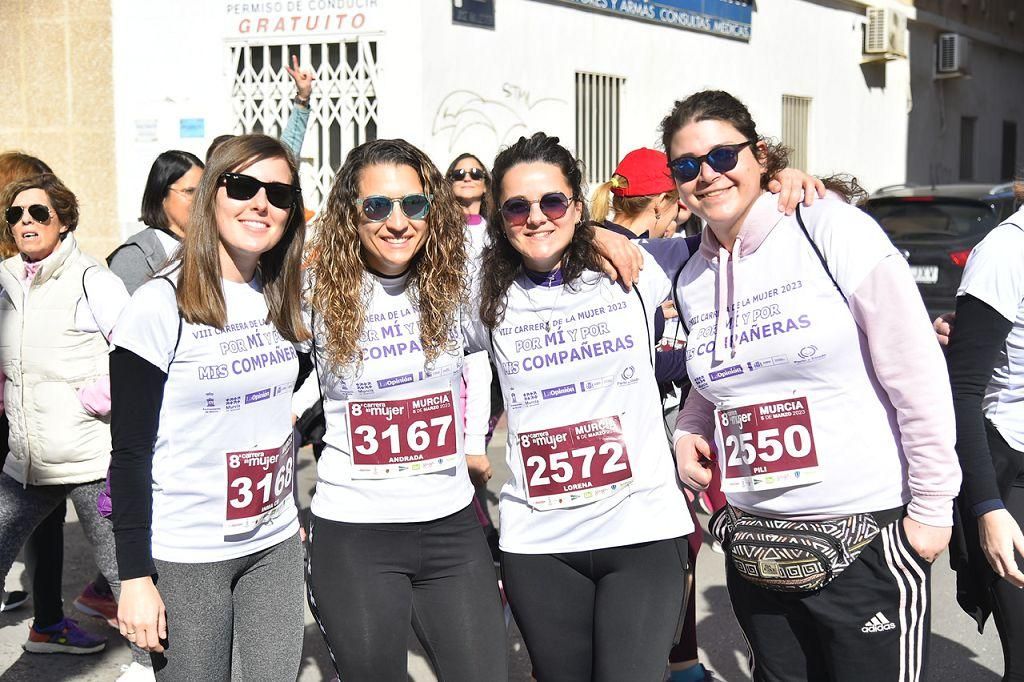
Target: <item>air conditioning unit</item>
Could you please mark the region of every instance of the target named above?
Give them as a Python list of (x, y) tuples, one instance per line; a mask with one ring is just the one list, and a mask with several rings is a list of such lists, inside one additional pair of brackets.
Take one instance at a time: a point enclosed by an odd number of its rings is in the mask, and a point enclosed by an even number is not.
[(864, 43), (864, 54), (870, 57), (885, 59), (893, 59), (899, 57), (906, 57), (906, 17), (902, 14), (891, 9), (883, 8), (869, 7), (866, 11), (867, 24), (865, 28)]
[(936, 45), (936, 71), (938, 75), (943, 76), (961, 75), (966, 74), (969, 42), (966, 37), (955, 33), (940, 33)]

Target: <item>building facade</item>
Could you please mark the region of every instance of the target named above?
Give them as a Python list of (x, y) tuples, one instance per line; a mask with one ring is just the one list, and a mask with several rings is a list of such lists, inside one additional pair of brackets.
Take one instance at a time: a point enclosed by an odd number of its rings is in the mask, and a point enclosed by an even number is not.
[(909, 136), (907, 152), (907, 182), (930, 184), (964, 181), (997, 182), (1009, 180), (1024, 162), (1024, 5), (1018, 0), (917, 0), (915, 16), (909, 27), (913, 104), (909, 117)]
[[(793, 164), (815, 174), (853, 173), (870, 189), (907, 179), (912, 70), (905, 40), (886, 38), (886, 49), (868, 54), (869, 8), (882, 8), (903, 21), (915, 12), (908, 0), (776, 0), (754, 4), (751, 0), (240, 0), (96, 0), (40, 2), (1, 0), (0, 24), (12, 27), (8, 35), (29, 36), (24, 7), (59, 6), (68, 18), (93, 3), (109, 32), (109, 39), (77, 40), (73, 27), (65, 44), (66, 61), (46, 68), (73, 70), (72, 84), (90, 83), (95, 110), (68, 109), (65, 133), (51, 135), (28, 113), (16, 122), (0, 117), (0, 144), (58, 159), (82, 139), (103, 147), (87, 159), (75, 154), (54, 166), (83, 197), (83, 215), (103, 233), (86, 247), (100, 256), (138, 228), (139, 204), (149, 166), (160, 151), (177, 147), (203, 156), (210, 141), (221, 133), (255, 131), (277, 134), (285, 122), (294, 92), (284, 67), (293, 53), (316, 72), (311, 120), (302, 154), (303, 187), (310, 207), (319, 205), (346, 153), (356, 144), (379, 137), (403, 137), (425, 149), (442, 169), (456, 154), (469, 150), (489, 163), (502, 146), (539, 129), (557, 135), (586, 161), (591, 182), (605, 181), (621, 155), (638, 146), (660, 147), (659, 123), (677, 100), (705, 87), (729, 90), (749, 105), (762, 135), (780, 138), (794, 149)], [(17, 86), (30, 99), (32, 76), (24, 73)], [(83, 63), (96, 42), (111, 46)], [(23, 9), (14, 16), (7, 9), (11, 2)]]

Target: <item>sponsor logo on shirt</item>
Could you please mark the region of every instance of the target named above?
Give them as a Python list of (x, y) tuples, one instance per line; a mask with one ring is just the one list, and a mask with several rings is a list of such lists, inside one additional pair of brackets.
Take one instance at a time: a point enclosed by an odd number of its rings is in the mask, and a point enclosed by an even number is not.
[(638, 378), (636, 375), (636, 368), (632, 364), (624, 368), (617, 378), (616, 383), (621, 386), (632, 385), (638, 383)]
[(738, 375), (743, 373), (745, 369), (740, 365), (734, 365), (729, 367), (709, 373), (709, 377), (710, 381), (716, 381)]
[(219, 412), (221, 408), (217, 407), (216, 403), (215, 394), (211, 392), (207, 392), (205, 395), (205, 401), (203, 409), (204, 413), (209, 414), (213, 414)]
[(542, 392), (542, 397), (546, 400), (577, 393), (575, 384), (570, 384), (561, 386), (543, 389)]
[(814, 362), (823, 359), (826, 355), (820, 352), (817, 346), (813, 345), (806, 345), (797, 351), (797, 357), (794, 361), (794, 364), (804, 364)]
[(225, 402), (226, 410), (230, 412), (238, 411), (241, 406), (241, 396), (234, 396), (227, 398)]
[(708, 379), (705, 375), (701, 375), (696, 377), (693, 381), (694, 386), (700, 389), (708, 388), (709, 383)]
[(381, 389), (405, 384), (413, 382), (414, 378), (412, 373), (383, 379), (377, 381), (377, 386)]
[(584, 392), (603, 389), (613, 385), (614, 381), (614, 374), (585, 380), (580, 382), (580, 392)]
[(272, 395), (275, 396), (289, 392), (292, 390), (294, 385), (291, 383), (282, 383), (284, 384), (279, 384), (273, 387), (273, 391)]
[(271, 389), (269, 388), (246, 394), (244, 398), (244, 402), (246, 405), (268, 399), (271, 395)]
[(788, 363), (786, 356), (782, 355), (776, 356), (763, 358), (747, 363), (747, 369), (752, 372), (762, 368), (784, 364)]

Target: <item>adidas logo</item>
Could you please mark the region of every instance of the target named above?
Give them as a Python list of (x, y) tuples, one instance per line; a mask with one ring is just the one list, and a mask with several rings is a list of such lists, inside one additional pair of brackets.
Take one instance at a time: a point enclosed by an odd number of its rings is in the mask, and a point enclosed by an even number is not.
[(861, 631), (865, 633), (877, 633), (895, 629), (896, 625), (890, 621), (880, 612), (878, 612), (868, 621), (862, 626)]

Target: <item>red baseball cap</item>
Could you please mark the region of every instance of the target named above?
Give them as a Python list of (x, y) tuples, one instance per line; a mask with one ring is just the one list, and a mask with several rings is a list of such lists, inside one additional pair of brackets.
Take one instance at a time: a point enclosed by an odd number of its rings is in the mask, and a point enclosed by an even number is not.
[(619, 163), (612, 178), (612, 193), (617, 196), (647, 196), (675, 190), (676, 186), (669, 172), (667, 155), (663, 152), (647, 148), (641, 148), (629, 152)]

